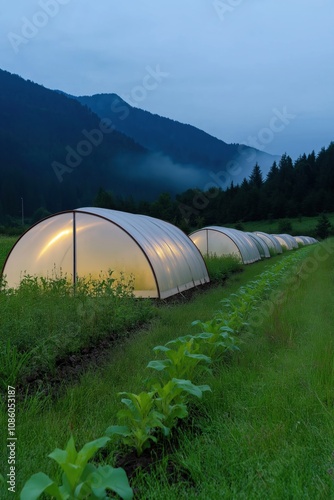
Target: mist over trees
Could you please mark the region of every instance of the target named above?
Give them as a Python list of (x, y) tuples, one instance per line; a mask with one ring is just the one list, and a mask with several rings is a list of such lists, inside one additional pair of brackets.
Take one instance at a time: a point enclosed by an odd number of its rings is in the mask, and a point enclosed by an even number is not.
[[(123, 197), (133, 196), (137, 199), (152, 201), (164, 190), (174, 195), (192, 186), (203, 187), (210, 171), (222, 170), (238, 153), (238, 145), (228, 145), (198, 129), (126, 105), (117, 101), (116, 107), (111, 105), (114, 101), (112, 96), (102, 97), (103, 108), (100, 116), (78, 100), (59, 91), (51, 90), (0, 69), (0, 226), (14, 224), (14, 219), (34, 220), (43, 211), (56, 212), (91, 205), (100, 187)], [(250, 154), (261, 163), (263, 168), (268, 167), (276, 157), (243, 145), (242, 151)], [(149, 148), (145, 146), (149, 137), (152, 141)], [(132, 137), (122, 132), (125, 128)], [(250, 161), (246, 167), (253, 168)]]
[[(334, 141), (328, 147), (323, 149), (316, 155), (314, 151), (310, 155), (303, 154), (294, 163), (287, 153), (283, 155), (278, 163), (274, 162), (265, 179), (259, 165), (255, 165), (250, 176), (239, 185), (232, 184), (225, 190), (213, 186), (208, 191), (192, 188), (174, 196), (168, 192), (162, 192), (153, 202), (143, 199), (139, 201), (132, 196), (122, 197), (117, 189), (113, 192), (100, 186), (90, 204), (99, 207), (152, 216), (175, 224), (187, 233), (194, 229), (209, 225), (234, 224), (236, 228), (242, 229), (242, 222), (262, 220), (279, 221), (278, 232), (294, 234), (288, 218), (320, 215), (315, 235), (322, 238), (333, 233), (333, 229), (324, 215), (325, 212), (334, 212)], [(37, 209), (28, 222), (32, 224), (51, 213), (44, 206)], [(20, 222), (8, 216), (0, 216), (0, 228), (12, 224), (19, 226)]]
[[(240, 186), (232, 184), (225, 190), (213, 187), (208, 191), (202, 191), (198, 189), (189, 189), (173, 198), (167, 193), (161, 194), (157, 200), (152, 203), (146, 202), (136, 202), (132, 199), (122, 199), (117, 197), (101, 188), (94, 201), (96, 206), (146, 214), (166, 220), (184, 228), (194, 228), (209, 224), (240, 223), (248, 221), (279, 219), (302, 216), (315, 216), (325, 212), (334, 212), (334, 141), (328, 147), (323, 149), (316, 155), (314, 151), (310, 155), (303, 154), (294, 162), (286, 153), (282, 156), (278, 164), (274, 162), (265, 180), (259, 165), (255, 165), (249, 179), (244, 179)], [(289, 229), (282, 225), (282, 232)]]
[[(162, 131), (156, 130), (156, 146), (172, 155), (177, 160), (184, 160), (185, 164), (177, 164), (157, 151), (150, 151), (143, 145), (119, 131), (109, 117), (104, 120), (77, 100), (0, 70), (0, 228), (27, 225), (38, 221), (47, 214), (92, 205), (150, 215), (174, 223), (186, 231), (209, 224), (241, 224), (246, 221), (282, 219), (299, 216), (311, 216), (334, 211), (334, 142), (317, 153), (302, 154), (294, 163), (286, 153), (269, 168), (261, 156), (256, 155), (243, 171), (248, 178), (237, 177), (233, 184), (229, 179), (222, 182), (213, 165), (223, 174), (228, 151), (239, 145), (229, 146), (193, 127), (131, 108), (126, 125), (132, 132), (151, 123), (141, 139), (145, 142), (153, 131), (162, 127)], [(205, 171), (209, 183), (199, 183), (198, 171)], [(196, 184), (212, 186), (206, 191), (196, 188)], [(188, 162), (192, 162), (199, 168), (189, 168)], [(105, 96), (101, 100), (105, 111)], [(275, 157), (268, 156), (272, 162)]]

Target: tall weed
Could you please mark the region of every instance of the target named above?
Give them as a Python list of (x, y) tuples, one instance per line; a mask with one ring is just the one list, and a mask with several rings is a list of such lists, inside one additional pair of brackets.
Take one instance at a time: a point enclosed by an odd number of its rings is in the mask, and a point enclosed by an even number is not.
[(212, 282), (221, 282), (227, 279), (232, 273), (242, 271), (243, 265), (240, 260), (235, 256), (231, 255), (229, 256), (219, 257), (216, 255), (205, 256), (204, 258), (208, 271), (210, 278)]
[(57, 360), (91, 345), (111, 335), (118, 339), (126, 335), (128, 330), (148, 320), (154, 313), (150, 302), (135, 298), (133, 294), (133, 281), (128, 282), (122, 277), (118, 280), (114, 279), (111, 270), (99, 279), (87, 278), (78, 280), (75, 286), (64, 276), (49, 278), (25, 276), (18, 289), (9, 289), (4, 280), (0, 296), (0, 356), (2, 360), (2, 379), (4, 383), (15, 375), (16, 383), (20, 377), (36, 370), (40, 372), (55, 370)]

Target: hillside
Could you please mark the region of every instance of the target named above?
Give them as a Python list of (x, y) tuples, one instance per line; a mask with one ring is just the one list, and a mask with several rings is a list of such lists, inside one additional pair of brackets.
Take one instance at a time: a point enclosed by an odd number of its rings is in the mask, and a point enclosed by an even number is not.
[[(131, 106), (115, 94), (100, 94), (91, 96), (82, 96), (77, 98), (79, 102), (87, 106), (102, 118), (110, 118), (117, 129), (145, 147), (150, 151), (161, 152), (176, 162), (185, 166), (193, 165), (203, 172), (202, 183), (197, 186), (203, 189), (206, 184), (215, 181), (214, 174), (219, 175), (222, 189), (227, 187), (233, 179), (234, 184), (241, 182), (244, 178), (249, 176), (256, 162), (260, 164), (263, 174), (267, 173), (273, 162), (279, 158), (260, 151), (250, 147), (237, 144), (228, 144), (191, 125), (181, 123)], [(221, 173), (227, 171), (227, 176)], [(223, 116), (221, 120), (227, 120)]]
[(126, 188), (124, 166), (124, 158), (130, 163), (143, 161), (146, 156), (146, 151), (131, 139), (116, 131), (95, 135), (91, 132), (101, 130), (101, 120), (93, 113), (72, 99), (4, 71), (0, 71), (0, 179), (0, 214), (19, 215), (21, 208), (21, 198), (23, 198), (26, 215), (32, 214), (38, 207), (43, 206), (53, 212), (91, 203), (100, 185), (119, 190)]
[(77, 100), (59, 91), (54, 91), (0, 69), (0, 224), (11, 224), (8, 216), (20, 218), (24, 206), (24, 215), (29, 218), (41, 207), (54, 212), (92, 204), (100, 188), (112, 193), (118, 198), (152, 201), (162, 192), (168, 192), (172, 195), (194, 188), (205, 189), (213, 183), (223, 188), (248, 176), (257, 160), (265, 174), (275, 157), (244, 147), (238, 153), (238, 145), (228, 145), (198, 129), (135, 108), (131, 108), (113, 94)]

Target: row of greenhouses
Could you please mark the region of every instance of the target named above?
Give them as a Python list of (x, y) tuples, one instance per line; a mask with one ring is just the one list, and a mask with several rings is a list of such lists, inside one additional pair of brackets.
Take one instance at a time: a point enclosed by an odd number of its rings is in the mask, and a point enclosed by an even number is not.
[(116, 280), (119, 276), (133, 277), (136, 297), (166, 298), (194, 287), (203, 285), (211, 281), (203, 257), (210, 255), (234, 255), (245, 265), (297, 247), (316, 243), (315, 239), (305, 236), (294, 237), (286, 234), (272, 235), (259, 232), (250, 233), (216, 226), (206, 227), (192, 233), (189, 237), (179, 229), (171, 224), (152, 217), (105, 209), (88, 207), (59, 213), (46, 218), (36, 224), (23, 234), (13, 247), (5, 262), (2, 273), (9, 288), (17, 288), (24, 276), (41, 276), (54, 279), (66, 276), (72, 280), (89, 276), (97, 280), (111, 269)]
[(306, 236), (293, 236), (286, 234), (269, 234), (261, 232), (244, 232), (239, 230), (217, 226), (209, 226), (191, 233), (190, 237), (200, 251), (202, 255), (215, 255), (220, 256), (229, 255), (233, 255), (237, 257), (245, 264), (249, 264), (255, 262), (264, 258), (268, 258), (272, 255), (279, 254), (286, 250), (291, 250), (298, 247), (313, 244), (318, 241), (314, 238)]

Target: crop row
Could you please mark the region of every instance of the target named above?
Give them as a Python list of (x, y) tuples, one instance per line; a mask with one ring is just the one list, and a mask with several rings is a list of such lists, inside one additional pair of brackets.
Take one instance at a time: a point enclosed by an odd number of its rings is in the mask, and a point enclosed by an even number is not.
[(304, 251), (287, 257), (260, 275), (257, 279), (242, 287), (228, 299), (221, 301), (221, 307), (210, 320), (204, 322), (197, 320), (192, 323), (192, 328), (200, 331), (186, 335), (154, 348), (155, 359), (149, 362), (147, 368), (151, 371), (145, 382), (145, 390), (137, 394), (126, 392), (120, 392), (122, 406), (117, 415), (118, 423), (107, 428), (103, 437), (87, 444), (77, 453), (72, 436), (69, 441), (65, 450), (56, 449), (49, 456), (57, 462), (62, 470), (62, 484), (58, 485), (42, 472), (33, 475), (26, 483), (21, 494), (21, 500), (32, 500), (38, 498), (44, 492), (58, 499), (71, 498), (107, 498), (107, 489), (112, 490), (126, 500), (134, 497), (124, 470), (106, 465), (95, 465), (89, 462), (99, 448), (116, 439), (122, 446), (122, 450), (136, 450), (138, 457), (154, 443), (161, 439), (170, 437), (179, 420), (186, 418), (191, 410), (191, 401), (193, 397), (201, 398), (206, 391), (211, 391), (209, 385), (200, 383), (204, 376), (209, 376), (213, 363), (223, 359), (227, 352), (233, 352), (240, 349), (241, 333), (250, 329), (249, 321), (253, 312), (259, 309), (264, 301), (271, 299), (272, 292), (284, 281), (293, 266), (298, 264), (305, 255)]

